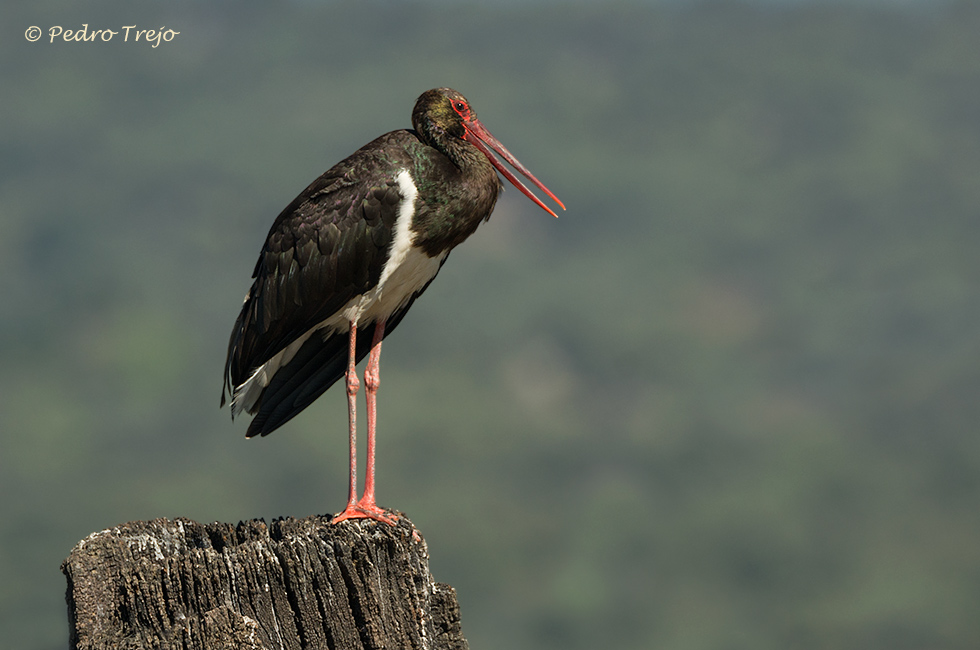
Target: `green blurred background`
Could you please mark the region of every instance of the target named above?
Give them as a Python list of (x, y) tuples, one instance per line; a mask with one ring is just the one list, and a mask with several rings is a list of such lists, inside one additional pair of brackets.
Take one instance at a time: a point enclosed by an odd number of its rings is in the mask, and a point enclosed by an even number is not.
[[(335, 512), (346, 499), (343, 391), (333, 391), (272, 437), (250, 441), (217, 405), (226, 343), (265, 232), (280, 209), (323, 170), (384, 131), (407, 127), (414, 98), (430, 87), (449, 85), (468, 95), (486, 125), (570, 207), (555, 221), (510, 188), (489, 223), (460, 248), (385, 347), (380, 414), (379, 501), (406, 512), (429, 542), (434, 577), (458, 588), (465, 634), (476, 649), (974, 649), (980, 646), (980, 254), (980, 8), (975, 2), (836, 3), (628, 2), (164, 2), (44, 0), (4, 7), (0, 63), (0, 646), (48, 650), (68, 645), (61, 560), (87, 534), (130, 520), (184, 516), (207, 522)], [(29, 42), (28, 26), (78, 28), (171, 28), (181, 33), (170, 44)]]

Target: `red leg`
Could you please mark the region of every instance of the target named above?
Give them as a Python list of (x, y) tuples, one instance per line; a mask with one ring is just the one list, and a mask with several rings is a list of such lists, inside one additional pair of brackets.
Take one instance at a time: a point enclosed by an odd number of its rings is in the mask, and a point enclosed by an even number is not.
[[(345, 511), (334, 518), (334, 523), (353, 518), (369, 518), (393, 525), (396, 523), (396, 518), (388, 514), (381, 508), (376, 505), (375, 496), (376, 407), (377, 393), (380, 384), (379, 363), (381, 344), (384, 337), (385, 321), (378, 321), (375, 327), (372, 346), (364, 376), (366, 392), (368, 431), (365, 489), (362, 498), (355, 504), (356, 493), (355, 489), (354, 436), (354, 398), (348, 390), (351, 419), (351, 452), (352, 456), (350, 501)], [(356, 395), (357, 381), (354, 369), (355, 351), (352, 334), (348, 378), (353, 374), (355, 384), (354, 395)], [(355, 328), (353, 324), (350, 331), (354, 332)]]
[(343, 512), (334, 517), (333, 523), (358, 516), (355, 509), (357, 503), (356, 482), (357, 465), (356, 458), (356, 397), (359, 387), (359, 382), (356, 372), (356, 323), (351, 320), (349, 330), (349, 360), (346, 375), (346, 384), (348, 400), (349, 426), (349, 457), (350, 461), (349, 474), (349, 493), (347, 507)]
[(366, 394), (368, 429), (367, 452), (367, 462), (364, 494), (358, 504), (359, 511), (370, 513), (372, 517), (390, 523), (394, 523), (393, 519), (377, 506), (375, 500), (375, 452), (376, 448), (377, 392), (380, 384), (379, 361), (382, 341), (384, 337), (385, 321), (378, 321), (375, 328), (370, 355), (364, 375)]

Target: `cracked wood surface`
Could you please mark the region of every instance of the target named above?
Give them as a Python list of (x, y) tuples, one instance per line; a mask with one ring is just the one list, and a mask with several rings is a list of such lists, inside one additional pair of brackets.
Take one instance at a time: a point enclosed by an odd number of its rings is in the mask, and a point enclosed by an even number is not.
[(201, 524), (184, 518), (131, 522), (90, 535), (77, 544), (61, 567), (68, 581), (67, 594), (71, 647), (79, 649), (312, 649), (316, 648), (371, 649), (466, 650), (468, 646), (461, 632), (457, 599), (452, 587), (434, 582), (429, 571), (427, 546), (405, 517), (394, 527), (363, 519), (332, 526), (329, 517), (316, 516), (303, 519), (253, 520), (235, 525), (224, 523)]

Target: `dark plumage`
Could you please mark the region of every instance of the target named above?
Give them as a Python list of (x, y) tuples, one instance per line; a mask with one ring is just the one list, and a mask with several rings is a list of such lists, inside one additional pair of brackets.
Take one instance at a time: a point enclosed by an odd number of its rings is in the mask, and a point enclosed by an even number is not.
[[(227, 359), (225, 388), (231, 390), (245, 383), (255, 370), (310, 329), (334, 315), (351, 300), (377, 286), (391, 243), (398, 205), (402, 199), (395, 174), (413, 163), (405, 147), (420, 144), (415, 132), (400, 130), (381, 136), (320, 176), (282, 211), (271, 228), (253, 272), (254, 280), (232, 332)], [(347, 364), (347, 330), (309, 339), (292, 362), (279, 369), (260, 398), (246, 411), (257, 414), (248, 428), (247, 436), (267, 435), (305, 408), (343, 375)], [(356, 360), (360, 361), (370, 349), (370, 340), (362, 337)], [(386, 330), (393, 331), (395, 323), (389, 323)]]

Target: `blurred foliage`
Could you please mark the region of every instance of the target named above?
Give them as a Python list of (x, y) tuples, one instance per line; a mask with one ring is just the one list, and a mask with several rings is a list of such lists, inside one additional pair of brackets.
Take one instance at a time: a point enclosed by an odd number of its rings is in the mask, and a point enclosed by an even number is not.
[[(467, 94), (490, 129), (570, 206), (558, 221), (510, 190), (489, 223), (460, 249), (384, 348), (378, 499), (407, 513), (428, 538), (435, 576), (459, 589), (466, 635), (474, 648), (857, 649), (980, 647), (980, 407), (980, 254), (980, 10), (965, 0), (933, 10), (811, 5), (782, 8), (720, 2), (670, 7), (610, 2), (491, 7), (412, 2), (302, 3), (71, 3), (43, 1), (6, 7), (0, 159), (0, 633), (6, 648), (59, 648), (67, 642), (60, 561), (88, 533), (131, 519), (186, 516), (205, 521), (322, 513), (340, 509), (346, 496), (343, 394), (334, 391), (270, 438), (249, 441), (217, 406), (224, 347), (262, 239), (277, 211), (320, 172), (381, 132), (407, 126), (414, 97), (427, 88), (449, 84)], [(79, 27), (134, 25), (181, 31), (170, 44), (28, 42), (19, 36), (29, 25)]]

